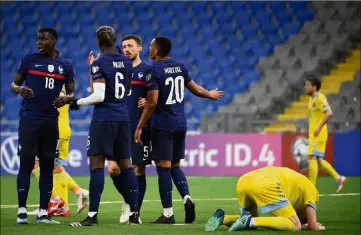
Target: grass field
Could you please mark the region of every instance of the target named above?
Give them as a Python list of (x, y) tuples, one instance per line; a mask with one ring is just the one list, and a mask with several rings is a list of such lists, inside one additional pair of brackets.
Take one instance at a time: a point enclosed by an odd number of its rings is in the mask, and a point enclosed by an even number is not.
[[(239, 214), (235, 193), (236, 177), (221, 177), (217, 178), (207, 177), (189, 177), (189, 183), (192, 197), (196, 202), (197, 219), (193, 225), (183, 225), (184, 221), (183, 205), (176, 190), (173, 195), (174, 201), (175, 218), (178, 225), (152, 225), (147, 223), (161, 215), (161, 206), (158, 194), (157, 181), (155, 177), (148, 177), (148, 188), (142, 210), (142, 218), (143, 224), (138, 226), (121, 225), (118, 222), (122, 204), (120, 197), (114, 188), (111, 180), (107, 177), (99, 214), (99, 227), (69, 227), (67, 223), (85, 219), (86, 213), (79, 215), (74, 214), (67, 218), (56, 218), (62, 225), (34, 225), (35, 216), (29, 216), (30, 225), (16, 226), (17, 201), (15, 177), (1, 177), (1, 235), (7, 235), (18, 234), (51, 235), (63, 234), (76, 235), (82, 234), (91, 235), (124, 234), (157, 235), (165, 233), (169, 235), (192, 234), (209, 234), (204, 231), (204, 224), (215, 209), (219, 207), (225, 209), (226, 213), (233, 214)], [(323, 234), (335, 234), (351, 235), (360, 234), (360, 177), (349, 178), (343, 192), (335, 196), (335, 183), (331, 178), (320, 177), (317, 186), (321, 195), (318, 207), (318, 220), (328, 228)], [(32, 184), (28, 200), (29, 210), (33, 210), (38, 202), (38, 190), (36, 182), (33, 177)], [(241, 232), (243, 234), (284, 234), (284, 232), (258, 230)], [(75, 177), (76, 181), (84, 187), (88, 187), (88, 177)], [(212, 234), (222, 234), (226, 232), (225, 226)], [(75, 203), (75, 197), (69, 192), (71, 200)], [(75, 212), (75, 207), (71, 205), (71, 211)]]

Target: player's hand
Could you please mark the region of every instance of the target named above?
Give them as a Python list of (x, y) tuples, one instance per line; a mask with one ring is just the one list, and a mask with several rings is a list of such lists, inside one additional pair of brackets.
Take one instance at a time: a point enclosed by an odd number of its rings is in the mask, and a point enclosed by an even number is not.
[(318, 128), (314, 131), (314, 137), (317, 137), (319, 134), (321, 130), (322, 129)]
[[(320, 223), (318, 223), (318, 228), (319, 226), (318, 230), (321, 231), (326, 230), (325, 226), (324, 226)], [(308, 230), (309, 228), (308, 227), (308, 223), (306, 223), (301, 226), (301, 230)]]
[(70, 97), (64, 96), (60, 96), (56, 98), (53, 105), (54, 105), (55, 108), (59, 108), (65, 105), (66, 104), (70, 103), (69, 98)]
[(96, 58), (94, 57), (93, 52), (94, 51), (90, 51), (90, 53), (89, 53), (87, 61), (89, 66), (96, 60), (100, 57), (100, 53), (98, 53)]
[(143, 144), (141, 140), (142, 129), (139, 129), (137, 128), (134, 135), (134, 139), (135, 143), (143, 145)]
[(78, 99), (74, 99), (70, 104), (69, 108), (71, 109), (69, 110), (76, 110), (74, 111), (79, 110), (80, 107), (79, 106), (77, 103)]
[(139, 97), (138, 104), (138, 108), (142, 108), (146, 105), (147, 101), (145, 98)]
[(213, 90), (212, 90), (208, 93), (210, 93), (210, 99), (215, 100), (217, 100), (222, 97), (224, 92), (222, 91), (218, 91), (218, 88), (217, 88)]
[(33, 90), (30, 88), (25, 86), (21, 86), (20, 88), (20, 92), (19, 92), (21, 95), (22, 96), (25, 98), (32, 98), (34, 95)]

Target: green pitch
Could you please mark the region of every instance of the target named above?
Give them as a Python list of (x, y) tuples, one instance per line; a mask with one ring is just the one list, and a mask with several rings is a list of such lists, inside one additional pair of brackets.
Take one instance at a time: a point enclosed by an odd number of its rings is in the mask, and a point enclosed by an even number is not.
[[(92, 235), (131, 234), (148, 235), (159, 235), (165, 233), (169, 235), (200, 234), (210, 234), (204, 231), (204, 224), (217, 207), (223, 208), (229, 214), (239, 214), (236, 198), (235, 187), (237, 181), (235, 177), (230, 178), (222, 177), (217, 178), (189, 177), (191, 195), (196, 204), (197, 219), (193, 225), (183, 225), (184, 221), (183, 203), (179, 199), (178, 193), (174, 186), (174, 211), (177, 225), (152, 225), (148, 222), (160, 216), (162, 212), (158, 194), (157, 179), (153, 177), (148, 177), (148, 187), (143, 206), (141, 217), (143, 224), (138, 226), (122, 225), (118, 223), (122, 204), (120, 197), (114, 188), (111, 180), (107, 176), (99, 214), (99, 227), (69, 227), (68, 223), (85, 219), (87, 210), (80, 215), (73, 214), (67, 218), (54, 218), (61, 222), (61, 225), (34, 225), (35, 216), (29, 216), (29, 225), (16, 225), (17, 208), (16, 181), (16, 177), (1, 177), (1, 235), (19, 234), (34, 235), (77, 235), (81, 234)], [(360, 234), (360, 177), (349, 178), (341, 194), (335, 197), (335, 183), (331, 178), (321, 177), (318, 181), (317, 186), (321, 195), (318, 207), (318, 220), (328, 228), (323, 234), (335, 234), (351, 235)], [(34, 177), (27, 204), (33, 204), (28, 210), (35, 209), (34, 204), (38, 203), (38, 187)], [(284, 234), (284, 232), (258, 230), (241, 232), (245, 235), (252, 234)], [(75, 180), (83, 187), (88, 188), (88, 177), (76, 177)], [(226, 227), (221, 227), (218, 231), (212, 234), (226, 234)], [(70, 203), (75, 202), (75, 197), (69, 191)], [(75, 212), (75, 206), (71, 206), (71, 211)]]

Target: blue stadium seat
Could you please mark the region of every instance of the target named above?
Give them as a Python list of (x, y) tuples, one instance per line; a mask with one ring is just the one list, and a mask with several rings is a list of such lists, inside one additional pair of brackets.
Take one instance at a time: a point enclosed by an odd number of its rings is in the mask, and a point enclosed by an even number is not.
[(187, 12), (187, 7), (188, 9), (187, 2), (179, 1), (181, 2), (172, 2), (170, 6), (170, 8), (173, 13), (176, 13)]
[(257, 12), (258, 11), (266, 9), (265, 8), (265, 4), (266, 6), (265, 2), (261, 1), (250, 1), (252, 2), (248, 2), (248, 4), (250, 8), (253, 12)]
[(285, 10), (287, 11), (280, 11), (276, 13), (276, 17), (279, 23), (281, 24), (292, 21), (293, 17), (293, 11), (289, 10)]
[(289, 23), (284, 25), (282, 28), (283, 35), (287, 38), (293, 34), (297, 33), (298, 32), (300, 28), (300, 24), (297, 22), (292, 22), (294, 23)]
[(304, 21), (309, 21), (313, 19), (314, 15), (314, 13), (315, 13), (313, 9), (309, 8), (307, 9), (305, 9), (297, 11), (296, 16), (297, 20), (302, 23), (306, 22)]
[(37, 5), (37, 2), (35, 1), (25, 1), (20, 4), (18, 4), (19, 15), (22, 16), (28, 15), (32, 15), (33, 14), (35, 9)]
[(197, 14), (198, 13), (204, 12), (206, 10), (207, 2), (203, 1), (193, 1), (195, 2), (190, 2), (190, 5), (193, 13)]
[(262, 34), (263, 33), (265, 35), (274, 35), (278, 33), (278, 26), (279, 25), (270, 23), (266, 24), (267, 23), (261, 25)]
[(262, 24), (266, 24), (271, 23), (272, 19), (272, 13), (268, 11), (264, 10), (266, 11), (259, 11), (255, 13), (255, 18), (257, 23)]
[(258, 25), (254, 24), (249, 24), (241, 28), (243, 36), (247, 38), (251, 38), (257, 36), (258, 34)]
[(158, 14), (159, 13), (167, 12), (169, 7), (169, 6), (167, 2), (152, 2), (152, 4), (150, 6), (153, 11), (153, 12)]
[(291, 8), (293, 8), (295, 10), (302, 10), (306, 8), (307, 8), (307, 6), (308, 2), (306, 1), (290, 1), (290, 3), (289, 3)]
[(267, 37), (268, 42), (272, 44), (278, 44), (283, 43), (286, 39), (286, 37), (282, 35), (278, 34), (279, 35), (271, 35)]
[(250, 11), (246, 10), (243, 11), (237, 12), (235, 15), (235, 19), (237, 23), (237, 24), (241, 25), (244, 24), (250, 24), (252, 19), (251, 20), (252, 14)]
[(57, 12), (63, 13), (66, 12), (72, 12), (72, 10), (74, 6), (74, 2), (70, 1), (65, 1), (63, 2), (56, 2), (56, 4), (54, 8), (56, 11)]
[(232, 9), (237, 12), (240, 10), (242, 10), (246, 9), (247, 5), (246, 2), (240, 1), (230, 1), (229, 4), (231, 8)]
[(274, 12), (283, 11), (285, 9), (286, 5), (286, 1), (269, 1), (268, 4), (269, 8)]

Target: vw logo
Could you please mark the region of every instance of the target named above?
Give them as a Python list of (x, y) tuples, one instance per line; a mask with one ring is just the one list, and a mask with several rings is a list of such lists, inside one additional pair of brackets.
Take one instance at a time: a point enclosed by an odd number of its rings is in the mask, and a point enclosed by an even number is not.
[(17, 154), (18, 136), (14, 135), (7, 138), (1, 143), (1, 167), (7, 172), (14, 175), (18, 174), (19, 169), (20, 165), (20, 159), (18, 155)]

